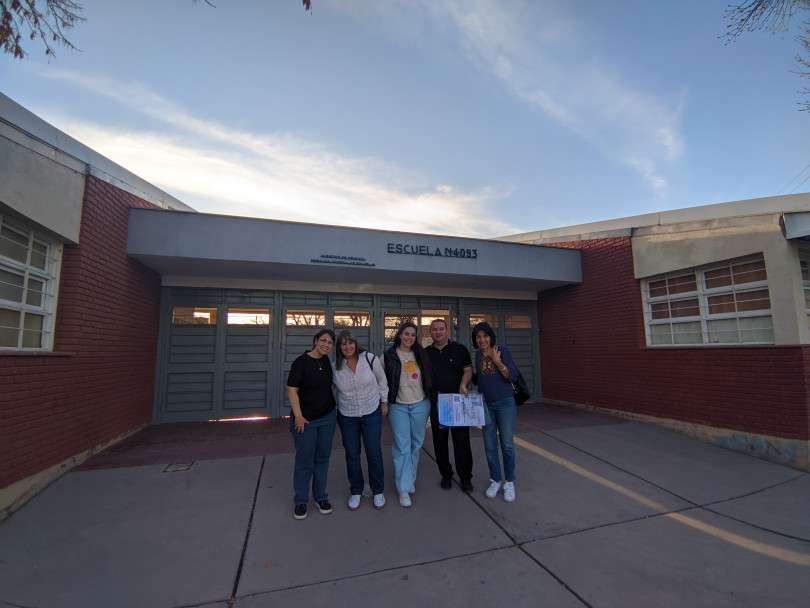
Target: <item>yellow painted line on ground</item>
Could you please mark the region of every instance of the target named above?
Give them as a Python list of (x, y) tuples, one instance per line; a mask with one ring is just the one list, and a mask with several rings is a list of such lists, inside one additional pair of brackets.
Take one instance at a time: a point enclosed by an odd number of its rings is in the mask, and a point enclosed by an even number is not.
[(662, 505), (635, 492), (571, 462), (518, 437), (514, 437), (515, 444), (592, 481), (617, 492), (653, 509), (674, 520), (727, 542), (754, 552), (787, 562), (803, 566), (810, 566), (810, 555), (778, 547), (750, 539), (703, 522), (682, 513), (666, 513), (667, 509)]

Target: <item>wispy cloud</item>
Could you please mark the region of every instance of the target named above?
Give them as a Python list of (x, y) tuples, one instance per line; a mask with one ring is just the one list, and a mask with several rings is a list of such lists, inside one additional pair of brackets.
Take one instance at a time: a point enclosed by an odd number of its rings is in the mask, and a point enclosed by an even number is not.
[(75, 138), (200, 211), (216, 213), (393, 230), (480, 237), (484, 238), (520, 231), (491, 215), (492, 202), (506, 194), (489, 188), (468, 192), (447, 184), (424, 185), (423, 181), (374, 158), (350, 158), (333, 152), (329, 148), (285, 134), (260, 134), (234, 129), (220, 123), (199, 119), (157, 94), (140, 86), (64, 72), (49, 72), (50, 77), (64, 79), (150, 117), (160, 126), (152, 131), (134, 131), (51, 114), (46, 118)]
[(476, 0), (469, 3), (430, 3), (430, 12), (443, 10), (459, 29), (462, 43), (472, 61), (487, 70), (518, 98), (541, 109), (560, 123), (599, 149), (602, 154), (636, 169), (653, 190), (659, 192), (666, 188), (665, 167), (681, 155), (683, 147), (679, 130), (679, 107), (671, 108), (666, 102), (629, 87), (597, 57), (584, 56), (574, 46), (589, 34), (567, 18), (556, 1), (503, 3), (493, 0)]
[[(680, 115), (684, 94), (679, 92), (674, 99), (662, 99), (633, 87), (602, 58), (586, 51), (582, 42), (594, 36), (568, 15), (569, 4), (558, 0), (527, 0), (511, 2), (496, 0), (470, 0), (466, 2), (437, 2), (430, 0), (391, 0), (402, 10), (426, 15), (443, 30), (457, 36), (458, 46), (473, 65), (493, 78), (514, 97), (547, 115), (597, 149), (605, 157), (634, 169), (655, 193), (666, 191), (668, 170), (683, 154)], [(392, 12), (391, 2), (378, 9), (365, 3), (362, 11), (381, 10)]]

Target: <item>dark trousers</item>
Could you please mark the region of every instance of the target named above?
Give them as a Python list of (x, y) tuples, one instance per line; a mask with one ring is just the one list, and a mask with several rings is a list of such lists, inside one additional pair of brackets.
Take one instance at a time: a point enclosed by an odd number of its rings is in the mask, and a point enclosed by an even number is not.
[(350, 494), (355, 495), (363, 494), (365, 482), (362, 468), (361, 453), (361, 440), (366, 453), (370, 488), (373, 494), (382, 494), (384, 490), (384, 464), (381, 446), (382, 418), (382, 411), (379, 406), (374, 412), (365, 416), (355, 417), (348, 417), (338, 412), (338, 421), (341, 431), (347, 467), (347, 474), (350, 485)]
[(436, 400), (432, 399), (430, 417), (434, 451), (439, 471), (442, 477), (453, 477), (453, 470), (449, 457), (449, 439), (452, 434), (453, 450), (457, 474), (461, 482), (469, 482), (472, 477), (472, 468), (473, 462), (470, 441), (469, 427), (440, 427), (437, 404)]

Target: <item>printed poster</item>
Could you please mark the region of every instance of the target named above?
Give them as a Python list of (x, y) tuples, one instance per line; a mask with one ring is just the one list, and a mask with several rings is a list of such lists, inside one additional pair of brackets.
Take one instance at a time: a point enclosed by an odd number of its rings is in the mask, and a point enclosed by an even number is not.
[(440, 424), (448, 427), (485, 426), (484, 396), (480, 394), (470, 394), (467, 398), (458, 393), (447, 394), (439, 393), (437, 404)]

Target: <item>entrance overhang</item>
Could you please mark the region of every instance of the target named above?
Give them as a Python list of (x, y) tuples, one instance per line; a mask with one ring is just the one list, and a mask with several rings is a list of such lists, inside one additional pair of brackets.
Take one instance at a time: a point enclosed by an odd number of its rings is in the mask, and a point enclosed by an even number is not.
[(539, 291), (582, 282), (579, 250), (477, 239), (375, 230), (154, 209), (131, 208), (127, 249), (128, 255), (161, 274), (163, 285), (247, 288), (292, 289), (380, 293), (429, 293), (465, 296), (535, 299)]

